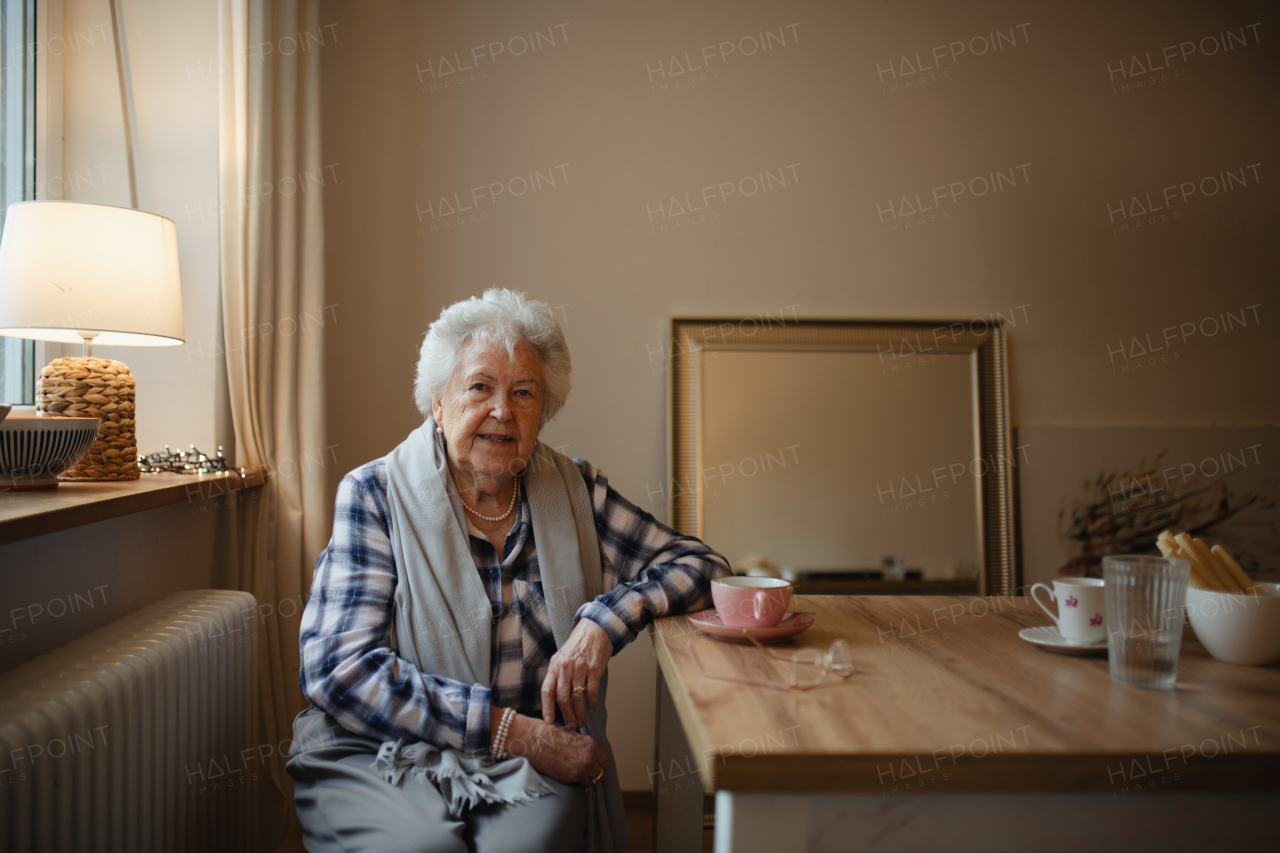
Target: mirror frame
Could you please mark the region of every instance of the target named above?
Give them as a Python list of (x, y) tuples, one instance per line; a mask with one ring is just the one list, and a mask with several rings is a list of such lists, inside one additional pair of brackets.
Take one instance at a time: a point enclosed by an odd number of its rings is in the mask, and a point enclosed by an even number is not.
[[(981, 478), (981, 569), (977, 580), (979, 595), (1013, 595), (1020, 586), (1014, 472), (1017, 462), (1009, 428), (1007, 368), (1007, 335), (1000, 320), (896, 322), (777, 319), (765, 314), (763, 318), (672, 318), (669, 382), (669, 479), (673, 490), (668, 512), (670, 525), (682, 533), (702, 538), (702, 490), (699, 474), (702, 462), (702, 354), (709, 351), (755, 349), (874, 352), (893, 361), (945, 353), (976, 354), (980, 452), (983, 459), (1005, 461), (1010, 464), (992, 464)], [(973, 327), (980, 321), (986, 326), (981, 332)]]

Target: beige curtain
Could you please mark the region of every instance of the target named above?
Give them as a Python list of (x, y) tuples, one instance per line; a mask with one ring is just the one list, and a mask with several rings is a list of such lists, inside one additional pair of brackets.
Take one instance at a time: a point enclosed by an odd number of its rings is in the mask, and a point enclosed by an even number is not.
[[(324, 308), (322, 191), (326, 178), (320, 151), (320, 67), (316, 39), (324, 37), (315, 0), (220, 0), (220, 229), (222, 302), (228, 379), (238, 466), (264, 468), (268, 478), (258, 498), (242, 505), (238, 588), (254, 593), (259, 603), (261, 743), (288, 746), (293, 718), (305, 704), (298, 686), (300, 617), (317, 555), (326, 546), (331, 520), (325, 502), (324, 468), (333, 458), (324, 441), (323, 332), (327, 317)], [(269, 776), (288, 804), (292, 802), (292, 785), (279, 753), (269, 759)]]

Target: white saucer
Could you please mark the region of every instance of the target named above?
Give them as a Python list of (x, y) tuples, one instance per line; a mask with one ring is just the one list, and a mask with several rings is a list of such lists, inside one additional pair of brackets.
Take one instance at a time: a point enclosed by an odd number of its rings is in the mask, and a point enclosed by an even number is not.
[(1040, 626), (1022, 629), (1019, 633), (1019, 637), (1050, 651), (1071, 655), (1105, 655), (1107, 651), (1107, 644), (1105, 640), (1097, 643), (1085, 644), (1070, 642), (1063, 638), (1056, 626)]

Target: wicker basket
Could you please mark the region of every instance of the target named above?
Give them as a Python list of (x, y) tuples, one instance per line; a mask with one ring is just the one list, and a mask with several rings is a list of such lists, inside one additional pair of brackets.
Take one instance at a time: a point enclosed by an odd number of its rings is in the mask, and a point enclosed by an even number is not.
[(61, 474), (58, 479), (79, 481), (134, 480), (139, 478), (135, 426), (135, 382), (127, 366), (118, 361), (79, 356), (55, 359), (40, 372), (36, 411), (46, 415), (101, 418), (102, 424), (93, 446), (75, 467)]

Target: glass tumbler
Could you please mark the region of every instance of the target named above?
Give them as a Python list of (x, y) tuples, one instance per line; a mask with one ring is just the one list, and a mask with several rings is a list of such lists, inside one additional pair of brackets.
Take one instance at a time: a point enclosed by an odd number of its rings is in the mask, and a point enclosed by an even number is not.
[(1169, 690), (1175, 685), (1190, 565), (1186, 560), (1145, 556), (1111, 556), (1103, 558), (1110, 674), (1113, 681), (1124, 685), (1143, 688)]

